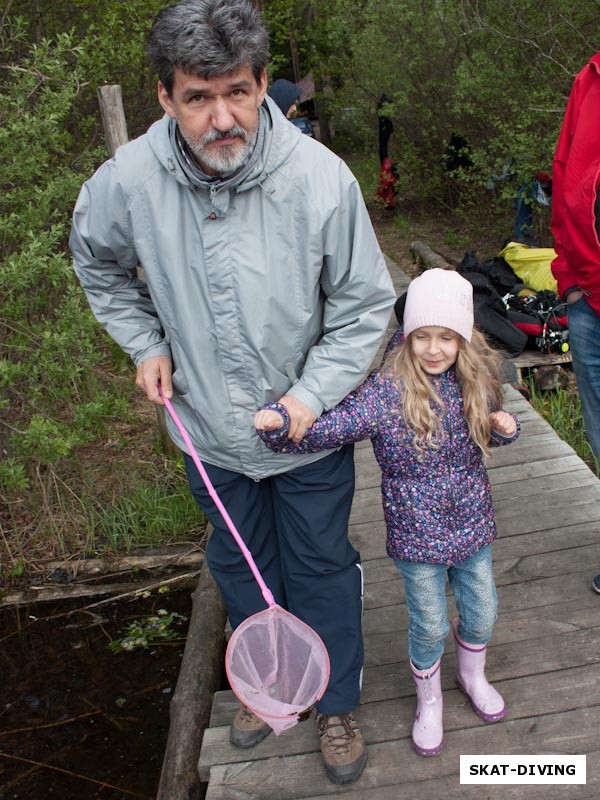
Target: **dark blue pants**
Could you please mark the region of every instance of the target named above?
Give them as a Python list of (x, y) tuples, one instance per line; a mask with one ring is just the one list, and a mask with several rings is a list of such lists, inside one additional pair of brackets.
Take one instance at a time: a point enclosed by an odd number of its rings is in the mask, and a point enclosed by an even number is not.
[[(316, 708), (325, 715), (351, 712), (359, 703), (363, 655), (361, 623), (362, 613), (362, 572), (359, 555), (348, 540), (348, 521), (354, 488), (353, 446), (348, 446), (318, 461), (287, 472), (257, 481), (240, 474), (210, 465), (204, 465), (219, 496), (250, 551), (263, 578), (278, 603), (316, 630), (326, 645), (332, 665), (328, 689)], [(207, 546), (206, 556), (209, 567), (222, 593), (232, 628), (237, 627), (244, 619), (266, 607), (261, 591), (238, 546), (209, 495), (191, 458), (185, 455), (186, 470), (192, 494), (209, 519), (214, 529)]]

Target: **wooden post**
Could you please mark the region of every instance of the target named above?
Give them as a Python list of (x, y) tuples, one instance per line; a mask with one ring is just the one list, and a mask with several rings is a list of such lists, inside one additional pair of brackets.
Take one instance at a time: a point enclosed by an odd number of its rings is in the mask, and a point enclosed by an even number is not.
[(99, 101), (109, 156), (113, 157), (118, 147), (122, 146), (128, 142), (128, 134), (122, 99), (121, 85), (105, 85), (98, 88)]
[(197, 767), (204, 730), (209, 724), (213, 695), (220, 685), (225, 647), (225, 635), (226, 611), (221, 596), (204, 559), (197, 587), (193, 596), (193, 606), (184, 653), (175, 692), (170, 705), (170, 725), (156, 800), (198, 800), (202, 795), (202, 787)]
[[(226, 611), (221, 595), (204, 559), (197, 586), (193, 595), (193, 607), (184, 651), (175, 692), (170, 707), (170, 725), (157, 796), (157, 800), (200, 800), (203, 790), (197, 767), (204, 730), (208, 726), (214, 692), (219, 688), (224, 663)], [(98, 91), (109, 153), (113, 156), (117, 148), (127, 142), (128, 138), (120, 86), (101, 86)], [(180, 452), (167, 434), (164, 406), (156, 406), (163, 450), (167, 455), (175, 456)]]
[[(128, 142), (128, 134), (122, 99), (121, 85), (105, 85), (98, 88), (99, 101), (109, 156), (113, 157), (117, 149)], [(164, 406), (156, 406), (156, 413), (160, 440), (163, 453), (172, 458), (178, 458), (179, 450), (168, 434), (167, 429), (165, 411)], [(144, 280), (143, 268), (138, 266), (137, 274), (140, 279)]]

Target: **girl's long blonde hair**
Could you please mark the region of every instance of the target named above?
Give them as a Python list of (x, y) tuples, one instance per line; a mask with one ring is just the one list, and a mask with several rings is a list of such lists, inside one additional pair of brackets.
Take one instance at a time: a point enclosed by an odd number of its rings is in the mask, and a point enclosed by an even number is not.
[[(500, 357), (488, 344), (482, 333), (474, 329), (470, 343), (458, 335), (459, 346), (456, 364), (456, 372), (463, 396), (463, 410), (473, 440), (485, 456), (489, 456), (489, 444), (492, 427), (489, 413), (500, 409), (502, 405), (502, 385), (500, 377)], [(410, 333), (404, 344), (390, 353), (383, 368), (399, 384), (403, 401), (402, 412), (407, 425), (414, 431), (414, 446), (421, 454), (427, 449), (439, 449), (442, 430), (442, 420), (446, 409), (431, 380), (413, 356)]]

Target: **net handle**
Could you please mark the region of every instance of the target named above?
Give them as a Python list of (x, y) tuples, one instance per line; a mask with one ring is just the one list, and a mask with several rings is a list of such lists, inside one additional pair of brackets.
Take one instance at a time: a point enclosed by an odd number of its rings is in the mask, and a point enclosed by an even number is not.
[(159, 383), (158, 390), (172, 419), (182, 436), (191, 457), (202, 478), (210, 496), (214, 502), (226, 524), (241, 550), (261, 590), (263, 596), (268, 606), (272, 607), (276, 605), (273, 595), (264, 581), (258, 569), (250, 552), (220, 499), (201, 461), (198, 456), (189, 436), (181, 421), (176, 413), (170, 400), (165, 397)]

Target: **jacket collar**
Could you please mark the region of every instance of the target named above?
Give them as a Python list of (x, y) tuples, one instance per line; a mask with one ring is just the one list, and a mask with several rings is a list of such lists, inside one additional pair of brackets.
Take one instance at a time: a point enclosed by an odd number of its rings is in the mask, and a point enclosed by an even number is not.
[(284, 163), (299, 143), (303, 134), (282, 115), (272, 99), (267, 96), (259, 110), (259, 136), (249, 161), (235, 173), (216, 180), (208, 178), (204, 180), (201, 176), (192, 172), (180, 152), (175, 140), (175, 125), (167, 115), (152, 125), (147, 134), (150, 146), (160, 162), (177, 181), (190, 187), (208, 192), (215, 212), (219, 216), (226, 214), (229, 204), (230, 189), (240, 193), (258, 185), (268, 186), (267, 178)]

